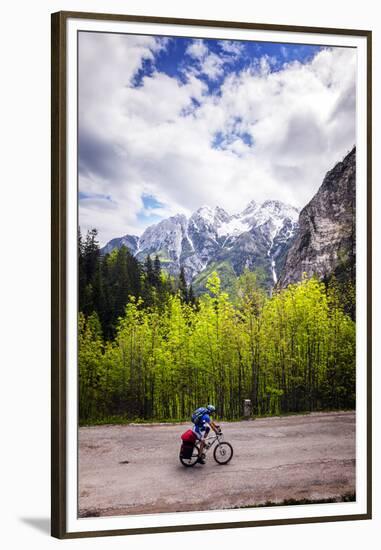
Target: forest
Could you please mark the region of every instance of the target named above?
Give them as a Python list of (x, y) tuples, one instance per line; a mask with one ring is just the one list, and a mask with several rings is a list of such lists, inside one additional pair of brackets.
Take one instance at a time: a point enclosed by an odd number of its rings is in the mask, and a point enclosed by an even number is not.
[(158, 257), (139, 262), (124, 247), (104, 255), (100, 252), (96, 230), (91, 230), (84, 239), (79, 232), (79, 302), (78, 331), (79, 419), (81, 425), (111, 422), (188, 420), (194, 408), (210, 403), (216, 404), (219, 419), (233, 420), (242, 418), (244, 398), (252, 400), (254, 416), (273, 415), (323, 410), (350, 409), (355, 407), (355, 322), (353, 318), (354, 290), (350, 283), (339, 283), (333, 276), (327, 281), (306, 278), (281, 290), (275, 289), (270, 296), (261, 286), (261, 274), (247, 270), (237, 278), (234, 296), (222, 290), (218, 272), (211, 272), (206, 283), (206, 293), (195, 297), (192, 287), (187, 285), (183, 271), (176, 277), (169, 276), (162, 267)]

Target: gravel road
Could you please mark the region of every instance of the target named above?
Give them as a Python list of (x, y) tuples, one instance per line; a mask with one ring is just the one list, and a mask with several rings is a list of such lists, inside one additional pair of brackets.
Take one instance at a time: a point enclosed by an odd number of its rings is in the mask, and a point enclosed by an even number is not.
[(227, 466), (218, 465), (209, 454), (206, 464), (188, 468), (182, 466), (178, 458), (181, 434), (190, 424), (111, 425), (79, 428), (79, 517), (107, 516), (148, 513), (219, 509), (280, 502), (289, 499), (302, 499), (317, 500), (341, 497), (355, 492), (355, 412), (335, 412), (260, 419), (222, 424), (225, 437), (234, 447), (234, 457)]

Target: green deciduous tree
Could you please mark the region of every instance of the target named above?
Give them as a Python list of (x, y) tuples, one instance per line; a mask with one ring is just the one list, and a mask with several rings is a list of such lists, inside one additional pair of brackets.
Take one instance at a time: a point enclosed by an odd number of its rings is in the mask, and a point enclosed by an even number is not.
[[(242, 416), (243, 399), (252, 399), (255, 415), (318, 410), (326, 408), (352, 408), (355, 404), (355, 323), (347, 313), (334, 285), (328, 286), (314, 278), (306, 279), (268, 297), (262, 289), (257, 274), (246, 271), (238, 278), (234, 301), (222, 290), (218, 272), (212, 272), (207, 282), (207, 292), (199, 298), (196, 308), (190, 297), (190, 289), (186, 300), (171, 278), (158, 271), (159, 263), (147, 259), (139, 277), (142, 288), (133, 286), (131, 276), (137, 266), (130, 261), (129, 253), (122, 249), (102, 259), (103, 287), (103, 323), (96, 312), (79, 316), (80, 417), (82, 423), (115, 415), (138, 419), (187, 419), (195, 407), (211, 402), (217, 405), (220, 416), (230, 419)], [(103, 327), (114, 322), (115, 337), (104, 338)], [(112, 313), (105, 305), (112, 300), (120, 320), (109, 321)], [(151, 293), (149, 304), (144, 293), (148, 289)]]

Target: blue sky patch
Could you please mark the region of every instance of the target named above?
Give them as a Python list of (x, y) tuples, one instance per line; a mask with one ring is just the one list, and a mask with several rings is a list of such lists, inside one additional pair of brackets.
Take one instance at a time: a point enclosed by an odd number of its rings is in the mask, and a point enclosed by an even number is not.
[[(207, 85), (209, 94), (219, 95), (221, 86), (226, 77), (227, 73), (238, 73), (256, 64), (264, 55), (270, 59), (271, 72), (282, 70), (285, 63), (296, 61), (303, 63), (310, 61), (323, 47), (319, 46), (248, 41), (206, 39), (199, 39), (205, 47), (205, 55), (197, 58), (189, 54), (189, 50), (195, 39), (179, 37), (168, 37), (166, 46), (155, 54), (155, 59), (144, 59), (141, 66), (134, 76), (132, 83), (133, 88), (142, 86), (144, 77), (151, 76), (156, 71), (177, 79), (181, 83), (186, 83), (188, 75), (193, 72)], [(220, 72), (212, 77), (210, 73), (203, 71), (203, 66), (208, 56), (216, 56), (215, 62), (220, 64)]]
[(144, 226), (152, 224), (159, 222), (163, 217), (155, 212), (155, 210), (160, 209), (164, 206), (154, 195), (145, 193), (141, 196), (143, 203), (143, 209), (138, 212), (137, 217), (138, 221), (144, 224)]
[(236, 117), (230, 131), (224, 132), (219, 131), (215, 133), (211, 144), (214, 149), (223, 150), (229, 149), (229, 147), (234, 141), (240, 140), (246, 145), (251, 148), (254, 147), (254, 140), (252, 136), (247, 132), (240, 129), (240, 125), (242, 124), (242, 120), (240, 117)]
[(143, 59), (142, 64), (142, 66), (138, 69), (133, 78), (131, 83), (132, 87), (133, 87), (137, 88), (142, 86), (144, 77), (149, 76), (150, 76), (154, 73), (155, 67), (154, 62), (150, 59)]
[(148, 194), (143, 194), (142, 196), (143, 204), (145, 209), (156, 209), (161, 208), (164, 206), (154, 195)]
[(112, 202), (112, 199), (110, 195), (101, 194), (97, 193), (89, 193), (80, 191), (78, 195), (80, 201), (87, 200), (103, 200)]

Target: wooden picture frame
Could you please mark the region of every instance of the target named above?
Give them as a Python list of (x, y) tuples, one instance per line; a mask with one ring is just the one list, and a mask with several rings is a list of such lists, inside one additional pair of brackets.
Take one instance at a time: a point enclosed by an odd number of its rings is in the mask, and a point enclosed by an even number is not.
[[(217, 529), (333, 521), (370, 519), (372, 512), (372, 458), (371, 435), (372, 431), (371, 314), (372, 306), (371, 283), (371, 210), (372, 122), (372, 36), (369, 30), (340, 29), (237, 22), (184, 19), (93, 13), (60, 12), (52, 14), (52, 150), (52, 234), (52, 372), (51, 402), (52, 406), (51, 432), (52, 440), (52, 508), (52, 536), (62, 539), (130, 534)], [(73, 211), (73, 193), (76, 193), (77, 183), (72, 181), (72, 168), (68, 165), (77, 161), (72, 158), (78, 127), (68, 104), (73, 67), (69, 64), (75, 57), (69, 48), (69, 42), (85, 21), (87, 31), (93, 26), (95, 31), (100, 31), (98, 24), (117, 24), (121, 32), (128, 33), (129, 25), (134, 24), (151, 29), (152, 34), (162, 35), (164, 28), (168, 36), (181, 36), (185, 28), (192, 29), (195, 35), (214, 38), (216, 30), (223, 39), (227, 31), (244, 32), (248, 40), (253, 40), (251, 33), (260, 32), (280, 33), (291, 41), (302, 35), (313, 43), (326, 37), (328, 45), (335, 39), (353, 40), (353, 46), (360, 49), (357, 78), (360, 86), (357, 108), (363, 110), (358, 129), (358, 142), (361, 152), (360, 166), (362, 171), (361, 188), (362, 197), (359, 203), (363, 211), (359, 213), (358, 230), (363, 235), (361, 260), (357, 259), (356, 269), (363, 281), (362, 296), (363, 343), (361, 350), (361, 380), (358, 385), (363, 393), (360, 414), (362, 421), (357, 427), (357, 445), (361, 447), (362, 483), (362, 501), (358, 511), (353, 506), (350, 513), (314, 513), (284, 517), (256, 516), (255, 509), (246, 511), (245, 519), (238, 519), (237, 515), (221, 516), (221, 520), (208, 521), (208, 513), (204, 513), (204, 520), (176, 521), (173, 514), (171, 521), (152, 522), (148, 519), (144, 527), (131, 523), (129, 517), (121, 518), (118, 524), (104, 522), (105, 527), (92, 528), (92, 523), (86, 518), (78, 520), (74, 530), (70, 522), (70, 503), (76, 490), (70, 468), (75, 461), (69, 447), (73, 407), (69, 397), (73, 372), (76, 367), (68, 347), (68, 328), (73, 319), (68, 314), (68, 285), (73, 283), (73, 262), (70, 258), (68, 232), (77, 226), (77, 213)], [(73, 35), (68, 32), (71, 22), (74, 26)], [(68, 181), (73, 188), (69, 197)]]

